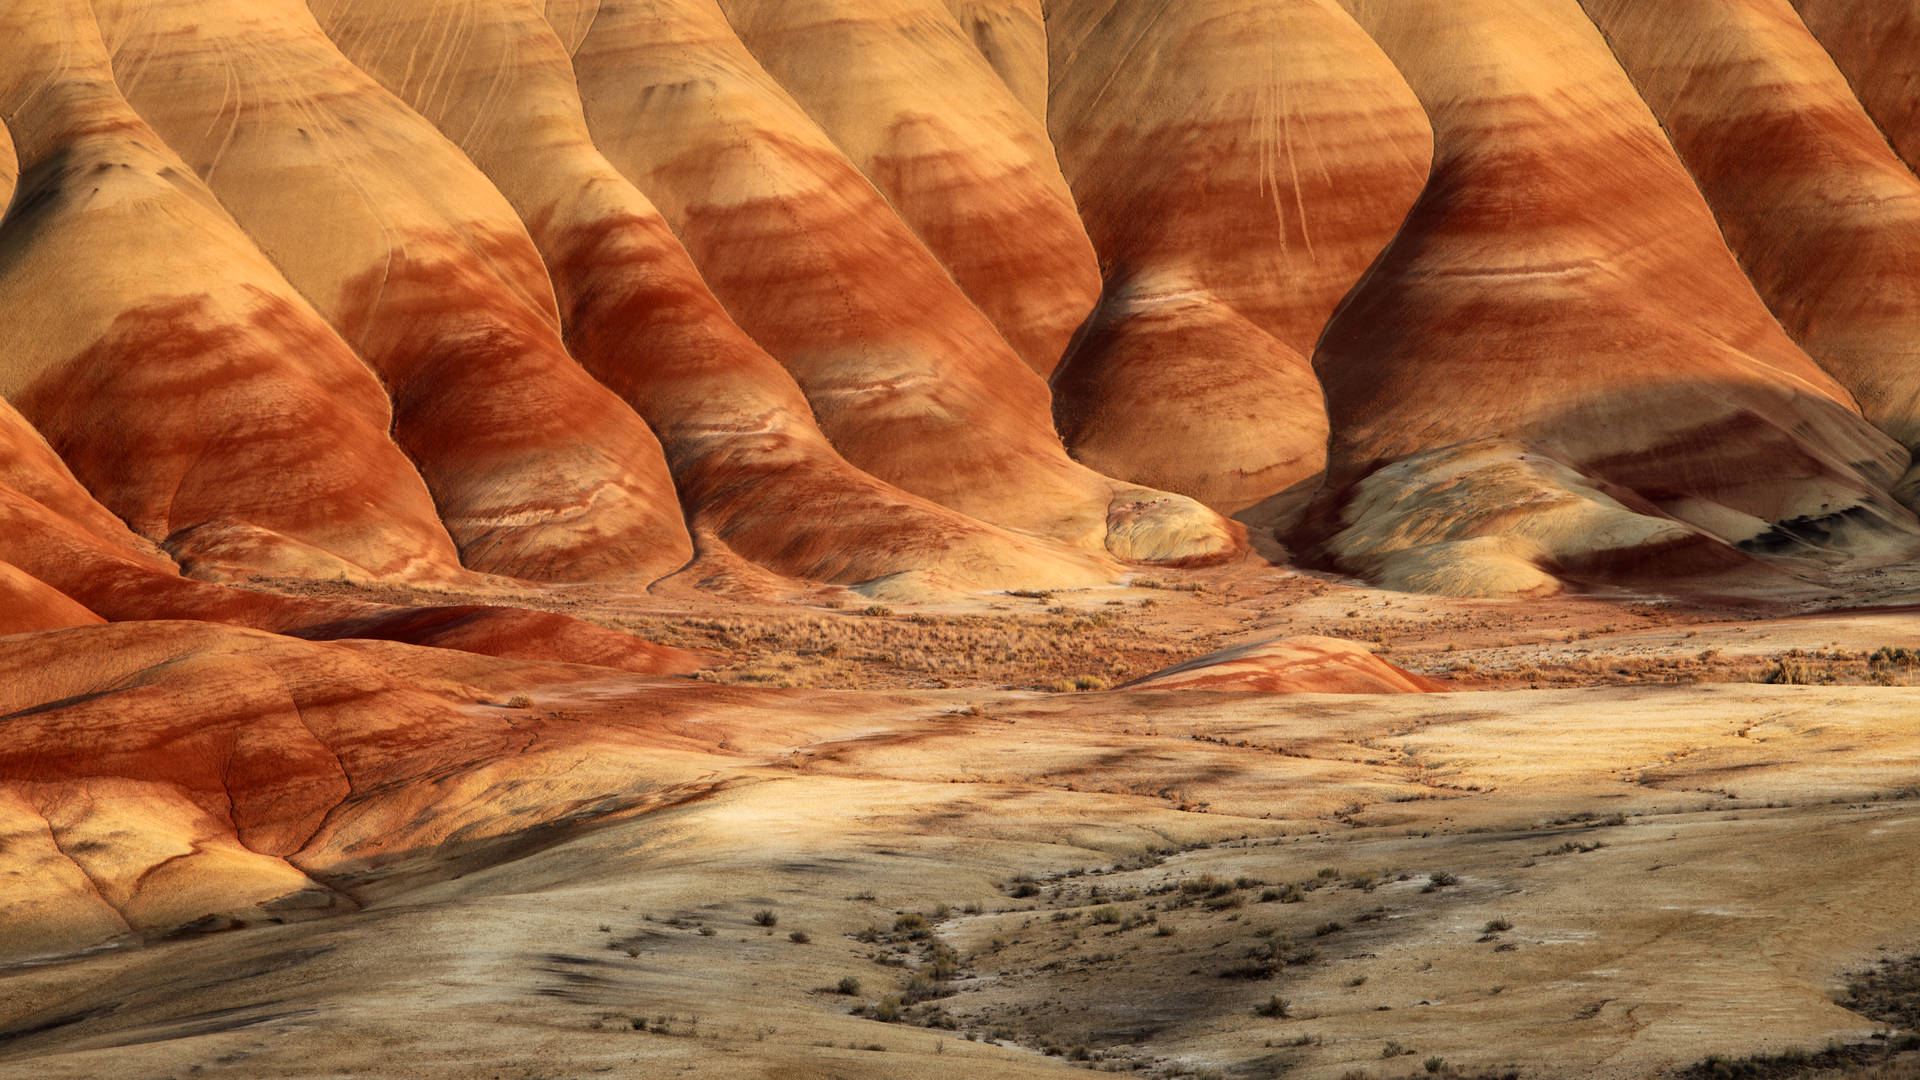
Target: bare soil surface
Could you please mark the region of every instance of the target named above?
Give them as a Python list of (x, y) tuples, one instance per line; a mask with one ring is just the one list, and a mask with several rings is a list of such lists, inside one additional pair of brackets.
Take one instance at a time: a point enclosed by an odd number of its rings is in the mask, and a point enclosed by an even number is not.
[[(1912, 1076), (1913, 960), (1920, 942), (1920, 701), (1907, 651), (1920, 646), (1920, 590), (1889, 577), (1816, 583), (1788, 600), (1613, 594), (1495, 602), (1412, 597), (1250, 563), (1087, 591), (886, 607), (841, 589), (724, 602), (693, 588), (642, 596), (504, 588), (475, 596), (564, 611), (720, 657), (701, 679), (759, 689), (713, 722), (701, 796), (481, 858), (436, 848), (384, 868), (350, 915), (172, 939), (0, 973), (0, 1077), (72, 1077), (1027, 1077), (1087, 1069), (1155, 1077), (1400, 1077)], [(1391, 696), (1092, 690), (1231, 645), (1296, 633), (1365, 641), (1400, 666), (1447, 679), (1453, 693)], [(661, 689), (614, 679), (590, 691), (599, 710)], [(537, 713), (582, 708), (559, 691), (532, 697)], [(374, 599), (420, 602), (416, 590), (352, 591)], [(658, 767), (685, 781), (686, 754)]]

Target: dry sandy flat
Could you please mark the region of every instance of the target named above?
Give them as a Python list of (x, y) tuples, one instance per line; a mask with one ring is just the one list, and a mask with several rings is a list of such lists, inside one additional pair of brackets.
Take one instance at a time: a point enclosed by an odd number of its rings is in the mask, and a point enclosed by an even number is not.
[[(535, 687), (528, 709), (539, 724), (629, 734), (573, 746), (571, 794), (685, 790), (665, 808), (527, 834), (517, 845), (416, 850), (321, 876), (360, 910), (315, 920), (163, 939), (9, 969), (0, 979), (0, 1076), (781, 1077), (1013, 1077), (1087, 1067), (1156, 1076), (1424, 1077), (1430, 1057), (1466, 1074), (1621, 1078), (1663, 1075), (1705, 1057), (1867, 1042), (1883, 1025), (1837, 1004), (1852, 973), (1920, 950), (1920, 706), (1907, 668), (1834, 663), (1834, 685), (1741, 683), (1794, 648), (1840, 651), (1920, 644), (1920, 613), (1895, 608), (1758, 618), (1738, 605), (1597, 596), (1528, 603), (1417, 598), (1243, 566), (1138, 586), (898, 613), (702, 601), (546, 595), (553, 604), (621, 623), (675, 626), (737, 661), (678, 689), (618, 674)], [(1137, 674), (1232, 642), (1329, 627), (1386, 644), (1397, 664), (1442, 675), (1465, 652), (1489, 669), (1434, 695), (1010, 691), (1004, 672), (930, 674), (850, 644), (846, 669), (751, 656), (755, 639), (790, 634), (796, 617), (822, 641), (869, 628), (896, 651), (976, 619), (1040, 641), (1054, 622), (1137, 658)], [(1552, 667), (1569, 648), (1605, 658), (1576, 685), (1539, 690), (1490, 670), (1526, 662)], [(1689, 655), (1750, 650), (1748, 668), (1701, 666), (1687, 683), (1628, 667), (1632, 659)], [(681, 717), (655, 750), (632, 742), (667, 699)], [(846, 691), (791, 684), (844, 679), (893, 688)], [(550, 765), (526, 770), (525, 799), (541, 798)], [(872, 1015), (905, 994), (899, 1020)]]

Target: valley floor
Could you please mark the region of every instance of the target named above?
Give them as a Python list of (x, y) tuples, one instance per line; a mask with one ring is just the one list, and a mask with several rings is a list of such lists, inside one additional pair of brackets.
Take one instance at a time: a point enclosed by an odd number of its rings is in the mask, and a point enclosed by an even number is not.
[[(359, 908), (333, 917), (146, 942), (0, 973), (0, 1077), (499, 1077), (1041, 1077), (1080, 1067), (1158, 1077), (1660, 1077), (1706, 1058), (1894, 1044), (1907, 1021), (1861, 1004), (1874, 972), (1920, 948), (1920, 703), (1906, 667), (1870, 659), (1880, 647), (1920, 645), (1920, 614), (1910, 609), (1769, 611), (1622, 597), (1497, 604), (1400, 596), (1245, 568), (1183, 578), (1196, 586), (992, 600), (974, 610), (874, 611), (843, 601), (702, 615), (695, 599), (584, 608), (608, 622), (727, 655), (704, 688), (618, 677), (533, 692), (532, 714), (599, 722), (664, 692), (716, 695), (675, 728), (672, 748), (595, 761), (591, 744), (514, 799), (583, 798), (594, 783), (649, 792), (649, 802), (504, 844), (426, 846), (330, 881)], [(1063, 674), (1117, 683), (1214, 647), (1267, 636), (1344, 630), (1460, 687), (1434, 696), (1044, 690)], [(1810, 685), (1768, 684), (1796, 656)]]

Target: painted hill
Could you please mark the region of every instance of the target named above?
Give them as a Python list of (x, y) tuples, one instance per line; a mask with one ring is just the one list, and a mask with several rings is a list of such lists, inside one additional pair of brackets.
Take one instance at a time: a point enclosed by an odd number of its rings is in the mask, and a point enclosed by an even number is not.
[(1211, 0), (1177, 5), (1094, 0), (1053, 6), (1049, 28), (1053, 73), (1049, 121), (1106, 275), (1105, 292), (1053, 382), (1060, 431), (1078, 456), (1104, 471), (1192, 496), (1226, 513), (1240, 512), (1290, 488), (1312, 489), (1324, 468), (1328, 431), (1321, 390), (1308, 360), (1330, 314), (1398, 228), (1425, 181), (1433, 140), (1420, 104), (1380, 49), (1329, 0)]
[(0, 388), (95, 497), (143, 538), (164, 546), (190, 574), (211, 578), (257, 573), (368, 577), (444, 576), (458, 569), (456, 554), (417, 471), (387, 436), (392, 411), (377, 379), (256, 247), (205, 186), (121, 97), (86, 8), (37, 2), (11, 6), (0, 18), (5, 79), (0, 102), (23, 177), (0, 232), (8, 257), (0, 270), (0, 307), (10, 314), (0, 332)]
[(562, 346), (551, 286), (522, 224), (492, 185), (427, 123), (341, 56), (298, 0), (197, 0), (179, 5), (99, 4), (95, 9), (128, 100), (208, 184), (224, 206), (381, 378), (393, 399), (393, 439), (415, 462), (469, 568), (543, 580), (651, 579), (682, 564), (692, 552), (657, 440), (636, 415), (574, 362)]
[(1920, 548), (1911, 465), (1916, 425), (1913, 175), (1902, 16), (1823, 0), (1696, 0), (1655, 11), (1601, 0), (1379, 1), (892, 0), (272, 1), (30, 0), (8, 8), (0, 105), (12, 202), (0, 229), (0, 392), (71, 483), (32, 547), (63, 534), (163, 576), (451, 583), (498, 580), (642, 589), (693, 566), (688, 581), (824, 582), (907, 598), (1111, 582), (1132, 562), (1217, 562), (1276, 538), (1301, 559), (1419, 591), (1537, 595), (1576, 582), (1903, 560)]
[[(1907, 450), (1863, 418), (1854, 396), (1787, 336), (1733, 256), (1705, 199), (1599, 30), (1575, 2), (1352, 0), (1346, 5), (1420, 96), (1435, 129), (1434, 171), (1394, 241), (1330, 323), (1315, 354), (1332, 424), (1327, 484), (1302, 535), (1338, 564), (1351, 557), (1331, 531), (1394, 532), (1407, 555), (1431, 566), (1456, 561), (1463, 581), (1652, 568), (1678, 552), (1678, 567), (1697, 568), (1699, 541), (1675, 542), (1677, 528), (1744, 551), (1823, 560), (1868, 551), (1899, 559), (1915, 550), (1914, 514), (1888, 494), (1910, 462)], [(1592, 487), (1645, 522), (1597, 533), (1576, 517), (1570, 530), (1532, 530), (1526, 546), (1512, 544), (1514, 508), (1563, 500), (1569, 482)], [(1352, 494), (1386, 465), (1400, 470), (1392, 487), (1432, 486), (1436, 497), (1407, 511), (1407, 528), (1368, 521)], [(1544, 458), (1517, 491), (1491, 473), (1459, 468), (1470, 444), (1489, 462)], [(1427, 478), (1434, 467), (1448, 470), (1444, 493)]]
[(1920, 446), (1920, 271), (1911, 255), (1920, 240), (1920, 180), (1893, 151), (1845, 77), (1785, 0), (1723, 0), (1670, 4), (1655, 15), (1636, 5), (1587, 0), (1586, 7), (1663, 125), (1710, 204), (1729, 245), (1769, 308), (1799, 345), (1853, 394), (1866, 418), (1912, 450)]

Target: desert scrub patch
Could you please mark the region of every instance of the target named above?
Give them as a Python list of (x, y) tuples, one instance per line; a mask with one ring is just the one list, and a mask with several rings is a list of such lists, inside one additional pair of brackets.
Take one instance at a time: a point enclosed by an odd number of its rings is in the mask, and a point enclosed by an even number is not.
[(1843, 1007), (1899, 1029), (1920, 1032), (1920, 955), (1903, 958), (1882, 960), (1875, 969), (1852, 976), (1849, 981), (1846, 995), (1839, 1002)]
[(1238, 960), (1219, 973), (1219, 978), (1230, 979), (1261, 980), (1273, 978), (1282, 968), (1310, 963), (1319, 956), (1314, 948), (1296, 946), (1290, 939), (1276, 938), (1259, 942), (1247, 948)]
[(1098, 689), (1212, 650), (1212, 638), (1173, 643), (1130, 622), (1130, 608), (1058, 615), (1028, 611), (1000, 614), (953, 614), (916, 612), (898, 618), (882, 603), (862, 608), (788, 616), (742, 615), (675, 620), (654, 616), (616, 620), (621, 628), (661, 643), (724, 654), (728, 661), (695, 674), (697, 678), (714, 683), (854, 689), (900, 686), (936, 688), (966, 685), (1042, 691), (1061, 681), (1088, 683), (1074, 690)]
[(1256, 1007), (1254, 1011), (1256, 1015), (1269, 1018), (1286, 1018), (1290, 1016), (1291, 1004), (1289, 999), (1273, 994), (1268, 1000)]
[(1913, 1071), (1869, 1071), (1874, 1065), (1886, 1063), (1898, 1055), (1920, 1050), (1920, 1035), (1908, 1034), (1893, 1038), (1884, 1038), (1852, 1044), (1835, 1041), (1816, 1051), (1794, 1048), (1775, 1054), (1739, 1056), (1712, 1054), (1677, 1072), (1685, 1080), (1792, 1080), (1857, 1076), (1899, 1080), (1914, 1075)]

